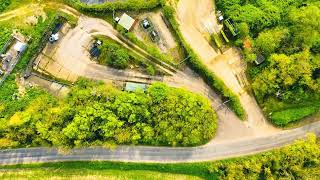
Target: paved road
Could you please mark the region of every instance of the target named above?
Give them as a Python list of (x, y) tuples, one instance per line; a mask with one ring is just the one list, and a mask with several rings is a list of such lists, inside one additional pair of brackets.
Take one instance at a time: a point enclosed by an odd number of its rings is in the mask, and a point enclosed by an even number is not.
[[(132, 146), (121, 146), (114, 150), (110, 150), (99, 148), (77, 149), (73, 150), (66, 155), (59, 154), (57, 149), (43, 148), (36, 148), (9, 150), (4, 150), (0, 151), (0, 164), (11, 164), (37, 162), (70, 161), (89, 160), (108, 160), (123, 161), (146, 162), (157, 162), (161, 163), (170, 162), (188, 162), (213, 160), (253, 153), (268, 150), (289, 143), (298, 138), (304, 137), (307, 132), (314, 132), (320, 135), (320, 122), (314, 123), (294, 130), (277, 132), (270, 134), (266, 134), (262, 131), (257, 135), (257, 131), (252, 131), (256, 126), (248, 127), (236, 118), (232, 112), (228, 111), (218, 111), (219, 117), (219, 127), (217, 137), (211, 142), (205, 146), (190, 148), (168, 148), (154, 147)], [(172, 86), (185, 87), (192, 91), (204, 94), (212, 101), (214, 106), (220, 103), (217, 95), (205, 85), (199, 77), (190, 72), (183, 72), (165, 80), (165, 82)], [(92, 29), (86, 29), (85, 27), (92, 27), (91, 21), (95, 22), (92, 24), (100, 24), (98, 29), (103, 28), (110, 26), (95, 19), (87, 19), (88, 24), (82, 27), (82, 35), (79, 34), (80, 42), (87, 42), (91, 39), (89, 34), (97, 32)], [(79, 52), (72, 53), (68, 51), (76, 46), (82, 46), (82, 43), (77, 44), (71, 41), (61, 48), (74, 56), (68, 56), (68, 59), (78, 59), (77, 63), (64, 64), (72, 70), (78, 63), (87, 61), (76, 58)], [(101, 67), (97, 67), (90, 70), (101, 69), (96, 71), (101, 73), (97, 79), (111, 78), (106, 74), (101, 72), (106, 70)], [(92, 73), (85, 70), (83, 72), (87, 75)], [(98, 66), (96, 65), (88, 65), (91, 66)], [(70, 39), (72, 39), (71, 32)], [(83, 55), (80, 51), (81, 57)]]
[(256, 138), (251, 140), (230, 141), (222, 143), (210, 144), (205, 146), (188, 148), (176, 148), (156, 147), (134, 146), (120, 146), (113, 150), (98, 148), (75, 149), (62, 155), (57, 149), (47, 148), (30, 148), (26, 149), (4, 150), (0, 150), (0, 164), (2, 165), (26, 163), (47, 162), (68, 161), (90, 161), (95, 160), (100, 161), (104, 160), (113, 161), (138, 162), (174, 163), (181, 162), (194, 162), (216, 160), (228, 157), (234, 157), (242, 155), (265, 151), (274, 148), (282, 146), (295, 140), (296, 139), (305, 137), (307, 132), (313, 132), (320, 135), (320, 122), (316, 122), (300, 128), (281, 132), (272, 136)]

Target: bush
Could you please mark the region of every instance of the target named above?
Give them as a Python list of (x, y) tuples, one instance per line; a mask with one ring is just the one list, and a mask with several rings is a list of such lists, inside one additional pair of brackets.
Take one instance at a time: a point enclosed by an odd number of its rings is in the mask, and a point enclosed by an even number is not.
[(188, 55), (189, 56), (189, 60), (187, 61), (190, 67), (201, 76), (210, 87), (220, 93), (224, 99), (225, 100), (230, 100), (230, 107), (236, 114), (239, 118), (244, 119), (245, 119), (245, 111), (242, 106), (240, 102), (239, 97), (235, 94), (225, 85), (223, 81), (216, 76), (213, 72), (209, 70), (205, 64), (203, 64), (200, 58), (185, 40), (182, 35), (180, 31), (178, 23), (175, 18), (174, 15), (175, 12), (173, 8), (168, 6), (165, 6), (163, 12), (165, 16), (169, 21), (177, 36)]
[(154, 67), (152, 65), (148, 65), (146, 69), (146, 70), (148, 74), (148, 75), (153, 76), (154, 76), (156, 72), (155, 71)]
[(9, 5), (11, 4), (12, 0), (1, 0), (0, 5), (0, 13), (6, 10)]
[(292, 122), (294, 122), (300, 120), (313, 114), (320, 108), (315, 106), (311, 106), (309, 107), (304, 107), (294, 108), (276, 112), (273, 113), (270, 118), (273, 123), (279, 126), (285, 126)]

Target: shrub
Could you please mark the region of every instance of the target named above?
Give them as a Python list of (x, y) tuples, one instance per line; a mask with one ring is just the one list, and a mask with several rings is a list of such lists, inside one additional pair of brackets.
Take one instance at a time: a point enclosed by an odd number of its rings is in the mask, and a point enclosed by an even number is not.
[(7, 9), (7, 7), (11, 4), (12, 0), (1, 0), (0, 5), (0, 13)]
[(150, 76), (154, 76), (156, 72), (155, 71), (154, 67), (152, 65), (148, 65), (146, 69), (147, 72)]

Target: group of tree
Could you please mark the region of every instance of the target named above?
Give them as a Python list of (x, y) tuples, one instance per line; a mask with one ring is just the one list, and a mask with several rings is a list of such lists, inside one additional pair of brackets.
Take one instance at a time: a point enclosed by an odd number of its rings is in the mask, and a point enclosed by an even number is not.
[(285, 147), (280, 149), (257, 155), (246, 157), (229, 160), (221, 161), (212, 163), (209, 167), (209, 172), (217, 174), (220, 179), (266, 179), (270, 180), (275, 179), (318, 179), (320, 176), (320, 144), (317, 140), (315, 134), (310, 134), (306, 140), (300, 140), (291, 145)]
[(263, 56), (267, 60), (263, 64), (257, 67), (254, 65), (249, 66), (249, 71), (250, 77), (253, 83), (253, 89), (258, 100), (261, 104), (271, 98), (276, 98), (280, 101), (292, 104), (302, 103), (304, 101), (315, 100), (319, 98), (320, 90), (320, 26), (319, 22), (320, 16), (320, 2), (316, 0), (222, 0), (218, 0), (217, 5), (224, 11), (226, 16), (232, 18), (237, 24), (240, 34), (236, 44), (243, 48), (244, 52), (245, 58), (249, 63), (253, 63), (258, 56)]
[(130, 60), (134, 59), (129, 53), (127, 49), (124, 48), (117, 43), (109, 39), (104, 38), (103, 43), (100, 48), (100, 49), (102, 52), (101, 56), (99, 59), (100, 64), (107, 64), (112, 67), (119, 69), (126, 69), (128, 66), (130, 62)]
[(7, 9), (7, 8), (12, 2), (12, 0), (1, 0), (0, 5), (0, 13)]
[(75, 147), (100, 145), (104, 146), (122, 144), (138, 144), (153, 145), (176, 146), (191, 146), (203, 144), (207, 142), (214, 136), (217, 124), (217, 117), (209, 102), (204, 98), (198, 95), (193, 94), (183, 89), (171, 88), (161, 83), (156, 83), (152, 85), (144, 92), (139, 90), (135, 92), (129, 92), (121, 91), (111, 86), (100, 82), (96, 82), (83, 79), (78, 81), (69, 94), (65, 99), (59, 100), (45, 93), (40, 95), (30, 102), (23, 108), (11, 115), (0, 119), (0, 148), (15, 147), (38, 146), (52, 146)]

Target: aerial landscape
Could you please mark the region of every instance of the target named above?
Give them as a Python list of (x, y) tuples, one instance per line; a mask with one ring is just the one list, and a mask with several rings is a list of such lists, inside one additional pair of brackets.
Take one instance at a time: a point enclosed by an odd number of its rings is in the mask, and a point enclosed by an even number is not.
[(0, 0), (0, 179), (152, 179), (179, 179), (183, 180), (214, 179), (320, 179), (320, 0)]

